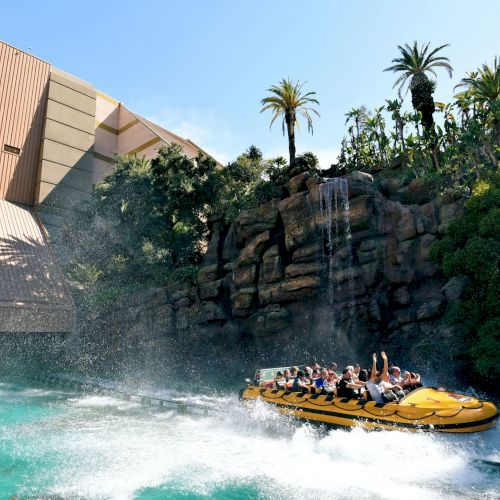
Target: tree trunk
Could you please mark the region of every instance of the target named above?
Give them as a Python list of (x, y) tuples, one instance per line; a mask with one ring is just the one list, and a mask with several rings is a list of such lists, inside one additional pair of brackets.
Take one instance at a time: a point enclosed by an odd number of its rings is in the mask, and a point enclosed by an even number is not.
[(421, 72), (413, 77), (410, 86), (412, 97), (412, 104), (415, 110), (420, 112), (422, 116), (421, 122), (427, 134), (431, 134), (434, 127), (433, 115), (435, 107), (432, 94), (434, 90), (434, 83), (428, 79), (426, 75)]
[(288, 139), (289, 146), (289, 150), (290, 166), (292, 166), (294, 162), (296, 154), (295, 141), (294, 129), (295, 121), (295, 114), (296, 113), (292, 112), (286, 115), (286, 120)]

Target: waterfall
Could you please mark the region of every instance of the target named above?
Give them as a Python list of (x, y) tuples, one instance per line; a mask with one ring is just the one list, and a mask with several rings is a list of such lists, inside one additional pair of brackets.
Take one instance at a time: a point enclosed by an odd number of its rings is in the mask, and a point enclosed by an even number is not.
[(347, 283), (347, 290), (350, 313), (354, 314), (354, 299), (353, 292), (354, 284), (352, 266), (352, 251), (349, 212), (348, 180), (339, 178), (329, 178), (319, 185), (319, 209), (323, 223), (322, 228), (323, 241), (327, 242), (327, 249), (324, 253), (325, 269), (327, 277), (328, 303), (333, 306), (336, 294), (338, 296)]

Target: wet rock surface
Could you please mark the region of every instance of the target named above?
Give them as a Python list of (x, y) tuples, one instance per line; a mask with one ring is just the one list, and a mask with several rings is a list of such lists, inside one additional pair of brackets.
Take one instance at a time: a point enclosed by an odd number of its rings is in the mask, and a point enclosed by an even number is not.
[[(396, 179), (375, 180), (371, 175), (358, 172), (347, 176), (348, 191), (343, 202), (340, 191), (331, 195), (336, 204), (328, 209), (322, 200), (321, 180), (303, 173), (291, 179), (288, 186), (290, 195), (282, 200), (276, 199), (255, 209), (243, 211), (229, 227), (219, 220), (213, 222), (206, 255), (197, 275), (196, 285), (186, 289), (169, 290), (169, 299), (161, 303), (168, 317), (165, 321), (178, 343), (209, 340), (220, 356), (230, 359), (251, 359), (254, 363), (277, 364), (302, 361), (304, 351), (316, 358), (338, 356), (350, 359), (385, 348), (400, 359), (439, 365), (444, 355), (453, 352), (453, 333), (442, 318), (446, 307), (462, 295), (465, 285), (464, 279), (454, 278), (448, 282), (430, 256), (430, 247), (453, 219), (463, 213), (463, 203), (443, 203), (438, 199), (430, 199), (420, 183), (412, 183), (404, 190)], [(349, 202), (349, 219), (343, 211), (344, 201)]]

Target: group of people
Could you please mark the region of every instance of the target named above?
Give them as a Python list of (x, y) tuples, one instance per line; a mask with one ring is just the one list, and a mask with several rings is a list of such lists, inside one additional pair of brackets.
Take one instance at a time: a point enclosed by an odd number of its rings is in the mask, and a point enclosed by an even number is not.
[(333, 394), (338, 397), (352, 399), (370, 399), (379, 403), (396, 402), (402, 399), (410, 391), (422, 386), (419, 375), (411, 372), (402, 372), (398, 366), (389, 367), (386, 353), (382, 351), (383, 369), (377, 371), (377, 354), (373, 353), (371, 370), (363, 369), (358, 364), (347, 366), (340, 376), (337, 372), (337, 364), (332, 362), (328, 368), (315, 363), (302, 369), (296, 366), (278, 371), (274, 380), (274, 389), (289, 390), (296, 392), (314, 392), (328, 395)]

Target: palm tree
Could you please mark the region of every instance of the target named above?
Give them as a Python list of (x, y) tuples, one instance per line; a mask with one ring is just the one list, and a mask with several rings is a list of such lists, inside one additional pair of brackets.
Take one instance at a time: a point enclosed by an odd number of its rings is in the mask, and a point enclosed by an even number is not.
[(295, 145), (295, 125), (298, 125), (297, 114), (301, 115), (307, 120), (308, 130), (312, 135), (313, 131), (311, 112), (320, 117), (319, 113), (309, 105), (319, 105), (318, 100), (312, 97), (316, 92), (309, 92), (302, 95), (302, 88), (304, 84), (299, 81), (294, 83), (289, 79), (282, 79), (279, 85), (274, 85), (267, 89), (272, 95), (261, 100), (262, 107), (261, 112), (270, 109), (273, 113), (273, 117), (270, 124), (270, 129), (274, 122), (278, 117), (283, 116), (282, 127), (283, 134), (285, 134), (285, 123), (288, 136), (289, 147), (290, 165), (292, 165), (295, 159), (296, 150)]
[(432, 130), (434, 121), (432, 116), (435, 107), (432, 95), (435, 88), (435, 83), (429, 79), (425, 73), (431, 73), (437, 77), (434, 68), (439, 67), (446, 68), (451, 79), (453, 69), (449, 62), (449, 58), (442, 56), (435, 56), (438, 52), (450, 44), (446, 44), (438, 47), (428, 53), (429, 47), (428, 43), (419, 48), (416, 40), (411, 48), (407, 43), (404, 47), (398, 46), (402, 56), (392, 60), (393, 65), (383, 70), (403, 73), (397, 79), (393, 87), (395, 87), (400, 84), (398, 91), (400, 98), (402, 89), (409, 78), (411, 78), (409, 87), (412, 94), (412, 102), (414, 109), (422, 114), (422, 124), (428, 133)]
[(480, 108), (488, 110), (491, 115), (493, 123), (493, 127), (497, 144), (500, 145), (500, 62), (496, 56), (492, 67), (485, 63), (477, 72), (468, 73), (467, 77), (462, 79), (460, 83), (457, 87), (466, 87), (466, 92), (473, 102)]

